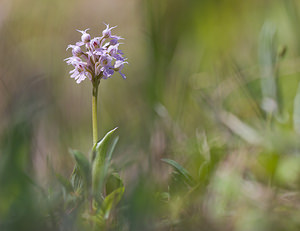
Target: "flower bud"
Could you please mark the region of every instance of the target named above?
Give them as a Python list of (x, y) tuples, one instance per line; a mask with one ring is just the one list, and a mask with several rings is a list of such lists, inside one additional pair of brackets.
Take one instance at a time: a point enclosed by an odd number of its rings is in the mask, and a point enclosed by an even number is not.
[(111, 32), (110, 29), (105, 29), (102, 33), (103, 37), (105, 38), (109, 38), (111, 36)]
[(91, 39), (90, 34), (84, 33), (81, 37), (82, 42), (86, 43), (90, 42)]
[(83, 53), (80, 47), (78, 46), (74, 46), (72, 50), (72, 53), (73, 55), (78, 57), (82, 55)]
[(111, 36), (111, 30), (117, 26), (109, 28), (109, 24), (106, 24), (106, 29), (102, 31), (104, 32), (102, 32), (103, 38), (110, 38)]

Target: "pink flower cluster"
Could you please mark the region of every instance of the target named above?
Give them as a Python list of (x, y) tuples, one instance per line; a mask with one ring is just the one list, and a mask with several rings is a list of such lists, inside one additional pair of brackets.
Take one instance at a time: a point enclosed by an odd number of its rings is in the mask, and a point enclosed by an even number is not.
[(73, 56), (65, 59), (65, 60), (68, 65), (72, 65), (74, 69), (70, 71), (71, 77), (75, 79), (77, 83), (79, 83), (88, 77), (92, 82), (93, 84), (98, 82), (99, 84), (100, 79), (106, 79), (112, 76), (115, 72), (119, 72), (124, 79), (127, 77), (120, 71), (123, 69), (124, 65), (128, 63), (124, 57), (122, 52), (119, 48), (121, 37), (111, 34), (111, 30), (116, 27), (109, 27), (109, 25), (106, 25), (106, 29), (102, 33), (102, 37), (96, 37), (92, 39), (89, 33), (86, 32), (90, 29), (87, 29), (83, 31), (77, 30), (82, 34), (81, 41), (76, 43), (76, 45), (68, 45), (67, 50), (71, 47)]

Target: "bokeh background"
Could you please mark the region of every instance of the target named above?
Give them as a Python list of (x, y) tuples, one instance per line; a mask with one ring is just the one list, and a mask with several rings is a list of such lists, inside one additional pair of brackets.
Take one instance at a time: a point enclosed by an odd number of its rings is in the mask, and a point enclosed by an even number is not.
[[(73, 44), (81, 38), (76, 29), (90, 28), (91, 36), (98, 36), (105, 27), (104, 22), (117, 27), (113, 32), (125, 38), (121, 48), (130, 62), (124, 69), (126, 81), (116, 74), (110, 79), (101, 81), (99, 93), (99, 132), (101, 136), (114, 127), (119, 127), (118, 132), (120, 139), (114, 154), (114, 165), (120, 172), (126, 187), (125, 197), (116, 216), (122, 225), (116, 230), (299, 230), (300, 226), (300, 168), (299, 149), (300, 117), (300, 91), (298, 87), (300, 76), (300, 3), (294, 0), (109, 0), (68, 1), (64, 0), (0, 0), (0, 137), (1, 141), (0, 158), (0, 230), (46, 230), (44, 220), (45, 202), (35, 194), (40, 190), (50, 199), (55, 190), (53, 172), (58, 172), (67, 177), (71, 174), (74, 162), (68, 152), (69, 148), (78, 149), (88, 156), (92, 146), (91, 107), (91, 83), (87, 80), (79, 84), (69, 77), (70, 68), (63, 60), (72, 53), (66, 50), (67, 44)], [(164, 158), (173, 159), (184, 167), (193, 178), (193, 185), (175, 176), (171, 166), (160, 160)], [(67, 225), (61, 230), (68, 230)]]

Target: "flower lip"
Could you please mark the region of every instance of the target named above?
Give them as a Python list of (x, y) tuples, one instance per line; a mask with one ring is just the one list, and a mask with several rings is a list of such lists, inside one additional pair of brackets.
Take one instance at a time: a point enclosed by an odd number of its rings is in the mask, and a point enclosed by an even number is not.
[(118, 49), (119, 44), (115, 44), (117, 45), (112, 45), (108, 47), (107, 51), (110, 55), (114, 56), (116, 53), (117, 55)]
[(114, 70), (110, 67), (108, 66), (106, 66), (101, 69), (103, 71), (104, 79), (106, 79), (110, 77), (114, 74)]
[(128, 62), (120, 60), (116, 60), (116, 61), (114, 65), (114, 70), (117, 71), (121, 71), (123, 68), (125, 63), (129, 63)]
[(116, 60), (116, 61), (114, 65), (114, 71), (120, 72), (118, 73), (123, 77), (121, 78), (126, 79), (126, 76), (122, 73), (121, 72), (121, 71), (124, 67), (125, 62), (127, 65), (128, 63), (128, 62), (120, 60)]
[(109, 65), (110, 67), (112, 59), (109, 55), (105, 54), (101, 56), (100, 61), (103, 66), (108, 66)]

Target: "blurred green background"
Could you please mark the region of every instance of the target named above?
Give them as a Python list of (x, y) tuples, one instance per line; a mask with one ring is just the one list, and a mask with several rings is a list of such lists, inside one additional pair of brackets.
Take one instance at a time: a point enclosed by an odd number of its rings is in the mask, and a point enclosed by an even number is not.
[[(109, 0), (68, 1), (64, 0), (0, 0), (0, 116), (0, 230), (54, 230), (51, 221), (55, 222), (56, 214), (50, 216), (47, 207), (59, 207), (59, 200), (55, 204), (56, 186), (52, 172), (58, 172), (67, 177), (71, 174), (74, 163), (68, 152), (69, 147), (80, 150), (88, 155), (92, 145), (91, 108), (91, 83), (87, 80), (78, 85), (67, 73), (72, 69), (62, 60), (71, 55), (65, 48), (81, 39), (76, 29), (90, 28), (91, 36), (98, 36), (105, 27), (103, 22), (118, 26), (113, 33), (125, 38), (121, 48), (130, 63), (123, 69), (128, 79), (124, 80), (117, 74), (110, 79), (101, 81), (99, 92), (99, 129), (100, 137), (117, 125), (120, 139), (114, 154), (114, 165), (120, 172), (126, 187), (125, 196), (114, 216), (120, 225), (107, 230), (300, 230), (300, 158), (299, 154), (300, 116), (300, 91), (298, 87), (300, 76), (300, 2), (292, 0)], [(163, 162), (164, 158), (175, 160), (188, 171), (188, 178)], [(67, 217), (58, 230), (78, 230)], [(192, 182), (186, 182), (191, 176)]]

